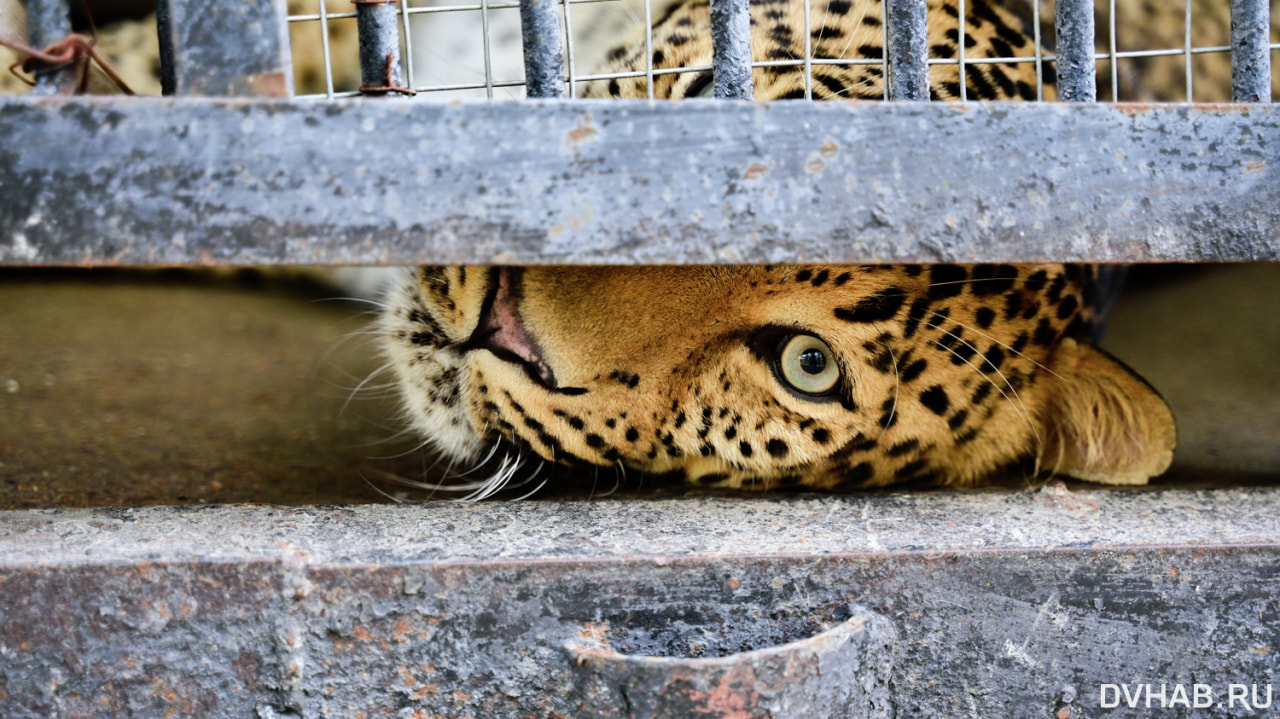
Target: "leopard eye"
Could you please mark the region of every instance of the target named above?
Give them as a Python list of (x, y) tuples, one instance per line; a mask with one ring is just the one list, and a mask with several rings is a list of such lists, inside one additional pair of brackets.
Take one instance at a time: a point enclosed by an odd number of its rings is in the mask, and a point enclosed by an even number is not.
[(824, 341), (812, 335), (802, 334), (790, 337), (782, 343), (777, 362), (778, 373), (782, 381), (797, 391), (812, 395), (824, 395), (835, 389), (840, 379), (839, 366), (832, 350)]

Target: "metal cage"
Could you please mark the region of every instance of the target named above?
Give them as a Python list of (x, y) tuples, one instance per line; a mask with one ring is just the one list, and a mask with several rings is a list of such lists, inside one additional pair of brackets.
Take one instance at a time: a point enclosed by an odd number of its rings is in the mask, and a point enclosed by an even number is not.
[[(1268, 708), (1280, 689), (1277, 536), (1280, 496), (1274, 489), (1091, 491), (1051, 484), (1034, 492), (329, 508), (214, 507), (0, 512), (0, 714), (7, 716), (682, 716), (1147, 716), (1152, 705), (1181, 715), (1234, 716)], [(571, 13), (580, 0), (426, 6), (359, 0), (351, 11), (293, 12), (273, 0), (227, 3), (164, 0), (159, 16), (166, 98), (39, 97), (70, 80), (53, 69), (30, 96), (0, 99), (0, 265), (276, 264), (1185, 261), (1280, 260), (1280, 115), (1270, 103), (1272, 43), (1265, 0), (1231, 0), (1232, 44), (1149, 49), (1119, 50), (1112, 0), (1106, 52), (1097, 50), (1092, 2), (1058, 0), (1056, 48), (1019, 61), (1056, 65), (1061, 103), (928, 104), (928, 84), (924, 0), (888, 0), (884, 58), (856, 60), (886, 67), (888, 103), (751, 103), (746, 0), (716, 0), (715, 102), (575, 101), (577, 84), (604, 78), (577, 67)], [(1193, 61), (1207, 53), (1231, 53), (1234, 104), (1095, 104), (1098, 62), (1116, 94), (1123, 60), (1174, 56), (1186, 64), (1186, 101), (1194, 100)], [(482, 15), (485, 58), (479, 80), (433, 80), (415, 62), (421, 19), (465, 11)], [(524, 68), (507, 78), (489, 63), (489, 13), (520, 10)], [(359, 22), (365, 93), (334, 80), (330, 22)], [(294, 96), (289, 33), (320, 33), (324, 91)], [(69, 32), (65, 1), (31, 0), (32, 40), (46, 43)], [(535, 98), (435, 103), (421, 97), (459, 91)], [(666, 179), (668, 196), (634, 192), (636, 179)], [(829, 198), (827, 214), (807, 210), (818, 193)], [(679, 132), (679, 149), (652, 140)], [(958, 67), (999, 60), (959, 56)]]

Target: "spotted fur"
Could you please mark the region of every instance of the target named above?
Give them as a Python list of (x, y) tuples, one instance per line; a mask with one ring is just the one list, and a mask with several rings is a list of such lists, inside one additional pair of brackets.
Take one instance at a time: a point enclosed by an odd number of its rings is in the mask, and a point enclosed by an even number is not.
[[(843, 266), (424, 268), (392, 295), (380, 328), (414, 428), (454, 459), (476, 461), (497, 445), (561, 464), (618, 466), (679, 475), (697, 485), (740, 488), (804, 487), (830, 489), (873, 487), (908, 481), (971, 486), (1007, 468), (1030, 474), (1055, 472), (1100, 482), (1141, 483), (1167, 468), (1175, 442), (1172, 416), (1155, 391), (1120, 363), (1087, 344), (1096, 312), (1094, 268), (1077, 265), (945, 265)], [(880, 57), (880, 3), (864, 0), (813, 0), (812, 41), (818, 58)], [(706, 0), (689, 0), (673, 6), (653, 24), (654, 66), (687, 67), (710, 63)], [(804, 46), (799, 0), (754, 0), (753, 51), (761, 60), (797, 56)], [(837, 382), (819, 395), (798, 391), (780, 368), (781, 347), (800, 335), (819, 338), (840, 370)], [(1015, 18), (992, 6), (969, 0), (969, 54), (1005, 57), (1032, 51)], [(816, 98), (880, 98), (883, 76), (876, 66), (815, 65), (812, 92)], [(967, 73), (971, 99), (1017, 99), (1034, 93), (1034, 65), (1010, 65)], [(754, 72), (757, 99), (801, 97), (805, 83), (796, 68), (760, 68)], [(945, 0), (930, 1), (930, 41), (937, 55), (955, 50), (956, 14)], [(653, 94), (662, 98), (700, 95), (710, 84), (705, 72), (658, 75)], [(608, 54), (610, 70), (638, 69), (644, 58), (644, 34), (640, 31)], [(583, 95), (644, 97), (648, 90), (643, 77), (591, 83)], [(934, 66), (931, 76), (934, 98), (952, 98), (959, 94), (955, 67)]]

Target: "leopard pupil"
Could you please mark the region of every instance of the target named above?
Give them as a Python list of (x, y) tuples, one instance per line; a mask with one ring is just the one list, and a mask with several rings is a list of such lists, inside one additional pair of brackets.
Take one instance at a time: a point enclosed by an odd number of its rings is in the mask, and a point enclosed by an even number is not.
[(807, 373), (813, 375), (817, 375), (822, 373), (826, 366), (826, 357), (820, 350), (811, 348), (802, 352), (799, 357), (799, 364), (802, 370)]

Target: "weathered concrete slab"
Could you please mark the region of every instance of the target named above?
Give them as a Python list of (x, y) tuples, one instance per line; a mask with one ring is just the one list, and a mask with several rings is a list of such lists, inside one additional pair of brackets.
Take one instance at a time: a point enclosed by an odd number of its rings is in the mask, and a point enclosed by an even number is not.
[(719, 637), (744, 636), (765, 645), (819, 630), (844, 607), (856, 606), (887, 628), (862, 653), (867, 669), (848, 680), (871, 682), (883, 666), (889, 692), (856, 716), (1151, 716), (1148, 708), (1103, 707), (1103, 684), (1208, 685), (1223, 702), (1194, 716), (1246, 716), (1226, 701), (1231, 685), (1280, 686), (1280, 627), (1273, 598), (1280, 592), (1280, 491), (1084, 491), (1051, 485), (1039, 491), (900, 494), (777, 500), (724, 499), (308, 508), (230, 507), (0, 512), (0, 702), (4, 716), (158, 714), (170, 707), (182, 715), (335, 716), (587, 716), (569, 644), (589, 636), (641, 654), (734, 655), (760, 646), (716, 644)]
[(442, 263), (653, 263), (788, 262), (1276, 260), (1280, 255), (1280, 115), (1270, 106), (1075, 106), (1044, 104), (645, 102), (508, 102), (350, 101), (313, 103), (263, 100), (19, 99), (0, 102), (0, 264), (282, 263), (389, 264)]

